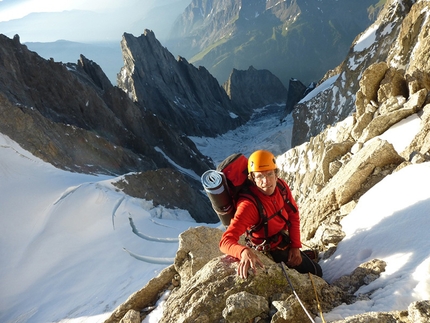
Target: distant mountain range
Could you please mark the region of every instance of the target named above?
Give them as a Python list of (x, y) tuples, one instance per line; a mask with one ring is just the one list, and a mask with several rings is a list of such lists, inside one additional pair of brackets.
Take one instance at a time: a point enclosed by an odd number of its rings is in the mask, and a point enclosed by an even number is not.
[[(221, 85), (226, 81), (233, 69), (246, 70), (251, 66), (257, 69), (267, 69), (276, 75), (287, 88), (290, 78), (297, 78), (305, 84), (320, 80), (326, 71), (335, 67), (342, 61), (355, 37), (373, 22), (386, 0), (341, 1), (333, 0), (316, 1), (290, 0), (281, 2), (260, 0), (221, 0), (216, 2), (204, 0), (163, 0), (149, 10), (135, 8), (141, 15), (133, 14), (126, 22), (110, 24), (108, 28), (95, 29), (92, 22), (101, 15), (85, 11), (33, 14), (18, 20), (7, 22), (0, 22), (0, 28), (5, 35), (12, 37), (14, 33), (19, 34), (29, 48), (48, 60), (51, 56), (55, 61), (76, 62), (81, 54), (99, 63), (113, 84), (116, 84), (117, 75), (123, 65), (120, 49), (120, 36), (125, 32), (132, 33), (137, 36), (143, 33), (146, 28), (153, 30), (157, 38), (172, 54), (181, 56), (197, 67), (205, 66)], [(33, 35), (39, 31), (47, 35), (57, 30), (59, 36), (62, 29), (64, 37), (53, 38), (63, 40), (52, 42), (27, 42), (23, 34)], [(73, 34), (98, 33), (99, 40), (69, 42)], [(52, 29), (47, 21), (55, 21), (56, 28)], [(123, 18), (118, 11), (118, 21)]]
[(306, 83), (319, 80), (327, 70), (334, 68), (343, 60), (353, 39), (371, 24), (386, 1), (370, 0), (318, 1), (296, 0), (281, 1), (273, 0), (222, 0), (215, 2), (208, 0), (193, 0), (175, 23), (167, 46), (173, 53), (186, 57), (192, 64), (205, 66), (222, 84), (234, 68), (242, 70), (252, 66), (258, 69), (267, 69), (276, 75), (286, 86), (290, 78), (297, 78)]

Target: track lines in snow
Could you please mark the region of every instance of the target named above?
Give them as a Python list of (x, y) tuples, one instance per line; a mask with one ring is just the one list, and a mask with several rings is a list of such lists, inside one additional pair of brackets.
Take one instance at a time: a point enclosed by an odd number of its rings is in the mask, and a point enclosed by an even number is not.
[(130, 251), (125, 248), (122, 249), (127, 252), (129, 255), (138, 260), (143, 261), (148, 263), (157, 264), (163, 264), (169, 265), (174, 263), (174, 258), (170, 258), (152, 257), (139, 255), (134, 253)]
[(57, 205), (58, 204), (62, 201), (66, 199), (68, 196), (72, 194), (80, 188), (83, 184), (77, 186), (69, 188), (53, 203), (53, 205)]
[(153, 219), (150, 219), (151, 222), (159, 226), (165, 227), (167, 228), (176, 229), (172, 226), (169, 226), (158, 222)]
[(115, 216), (116, 212), (121, 205), (125, 198), (124, 196), (120, 198), (115, 204), (112, 211), (112, 224), (114, 230), (115, 228)]
[(176, 238), (162, 238), (152, 237), (144, 234), (138, 231), (136, 227), (132, 218), (130, 216), (129, 219), (130, 225), (132, 229), (132, 232), (141, 238), (145, 239), (145, 240), (158, 242), (167, 243), (178, 243), (180, 239)]

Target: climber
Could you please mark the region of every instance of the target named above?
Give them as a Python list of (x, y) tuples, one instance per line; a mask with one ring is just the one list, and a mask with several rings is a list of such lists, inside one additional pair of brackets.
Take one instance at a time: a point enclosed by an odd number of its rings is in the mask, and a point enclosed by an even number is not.
[[(272, 257), (275, 262), (284, 262), (288, 267), (293, 268), (302, 273), (311, 273), (322, 277), (321, 267), (301, 251), (300, 226), (299, 211), (286, 182), (278, 177), (278, 170), (274, 156), (271, 152), (264, 150), (258, 150), (251, 154), (248, 160), (248, 172), (249, 184), (239, 195), (237, 202), (235, 214), (220, 241), (220, 250), (224, 253), (239, 259), (237, 274), (242, 278), (247, 278), (249, 268), (256, 270), (257, 266), (264, 267), (263, 263), (250, 248), (264, 252)], [(246, 232), (246, 246), (239, 244), (238, 239)]]

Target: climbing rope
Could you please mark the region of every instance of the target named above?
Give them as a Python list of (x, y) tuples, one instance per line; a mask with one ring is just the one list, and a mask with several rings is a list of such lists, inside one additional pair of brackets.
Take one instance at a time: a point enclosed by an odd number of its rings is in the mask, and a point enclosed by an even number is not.
[(326, 323), (325, 319), (324, 319), (321, 306), (319, 300), (316, 288), (312, 277), (311, 273), (308, 273), (314, 290), (316, 298), (317, 304), (320, 314), (321, 318), (323, 323)]
[(293, 292), (293, 293), (301, 306), (308, 317), (312, 323), (316, 323), (312, 317), (303, 304), (295, 290), (287, 273), (285, 269), (285, 266), (283, 262), (281, 262), (281, 267), (284, 274)]

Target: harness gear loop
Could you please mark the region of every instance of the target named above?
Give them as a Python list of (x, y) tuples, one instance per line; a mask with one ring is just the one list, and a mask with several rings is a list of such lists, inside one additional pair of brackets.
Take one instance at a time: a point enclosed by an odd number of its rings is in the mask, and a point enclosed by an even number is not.
[(263, 252), (263, 253), (269, 251), (270, 249), (270, 244), (265, 240), (260, 244), (257, 245), (252, 242), (248, 237), (245, 237), (246, 245), (251, 248), (258, 251)]

